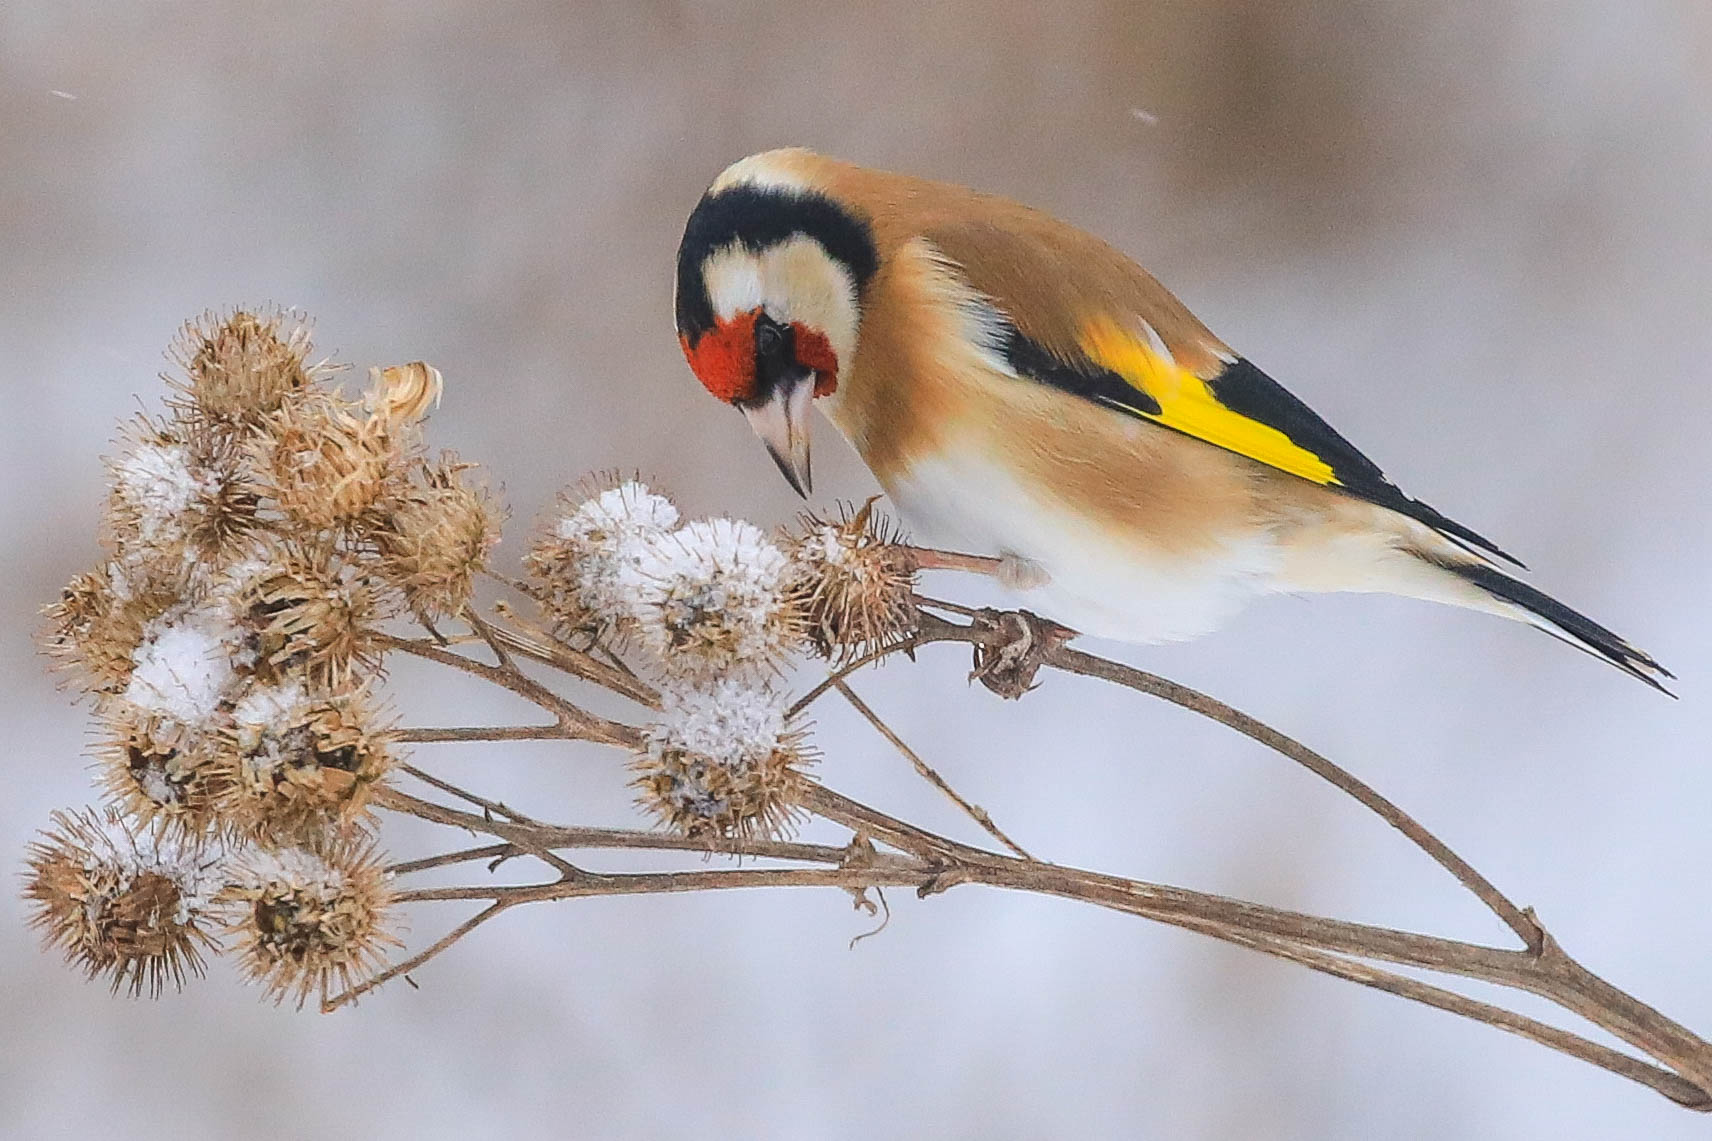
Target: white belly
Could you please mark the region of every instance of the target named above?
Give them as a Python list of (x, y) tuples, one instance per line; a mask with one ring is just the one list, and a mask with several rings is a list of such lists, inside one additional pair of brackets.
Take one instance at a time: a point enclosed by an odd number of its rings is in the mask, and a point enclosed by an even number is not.
[(1108, 531), (1072, 509), (1047, 502), (981, 456), (966, 452), (918, 462), (887, 490), (917, 541), (974, 554), (1018, 557), (1035, 563), (1049, 578), (1045, 585), (1015, 592), (1017, 604), (1089, 635), (1133, 642), (1167, 642), (1195, 637), (1217, 628), (1251, 599), (1274, 591), (1281, 558), (1275, 539), (1264, 531), (1190, 557), (1161, 551), (1139, 540), (1115, 539)]

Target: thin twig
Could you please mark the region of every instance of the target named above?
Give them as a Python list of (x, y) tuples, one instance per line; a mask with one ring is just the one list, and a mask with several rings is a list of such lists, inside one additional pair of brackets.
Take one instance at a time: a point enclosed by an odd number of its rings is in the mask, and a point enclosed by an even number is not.
[[(837, 865), (849, 859), (848, 847), (749, 838), (726, 851), (710, 850), (707, 840), (662, 832), (539, 824), (521, 825), (455, 809), (424, 800), (388, 786), (376, 790), (372, 801), (378, 806), (440, 824), (510, 840), (520, 840), (555, 849), (619, 849), (688, 852), (699, 854), (822, 863)], [(888, 853), (875, 857), (883, 862), (892, 858)]]
[(496, 901), (452, 930), (425, 950), (353, 986), (331, 998), (323, 998), (320, 1011), (327, 1013), (355, 1000), (395, 977), (401, 976), (421, 966), (457, 942), (483, 923), (507, 910), (513, 904), (507, 901)]
[[(496, 814), (516, 824), (528, 826), (539, 823), (498, 802), (489, 800), (424, 771), (414, 765), (404, 764), (399, 767), (413, 777), (445, 792), (480, 807), (487, 813)], [(556, 869), (567, 879), (576, 879), (586, 876), (585, 872), (556, 854), (547, 847), (514, 837), (512, 841)]]
[(511, 843), (501, 843), (458, 850), (420, 859), (400, 862), (389, 865), (386, 870), (390, 875), (401, 876), (435, 868), (486, 859), (503, 858), (519, 854), (523, 850)]
[(520, 740), (567, 740), (576, 738), (563, 725), (549, 725), (479, 727), (426, 727), (395, 730), (392, 735), (399, 741), (409, 743), (515, 741)]
[(851, 688), (846, 681), (839, 679), (834, 684), (843, 697), (900, 753), (912, 764), (918, 774), (945, 795), (979, 826), (1000, 843), (1021, 858), (1032, 861), (1032, 856), (1007, 836), (993, 821), (985, 810), (962, 797), (942, 776), (930, 766), (909, 746)]
[(918, 642), (913, 634), (867, 652), (835, 669), (824, 679), (795, 701), (786, 711), (786, 720), (795, 718), (842, 680), (871, 664), (895, 653), (912, 651)]
[(480, 617), (473, 602), (465, 604), (464, 617), (495, 654), (499, 667), (515, 674), (521, 672), (502, 643), (497, 639), (495, 630)]
[(434, 661), (482, 678), (511, 691), (551, 712), (569, 726), (575, 726), (577, 738), (635, 749), (642, 742), (638, 731), (631, 727), (602, 718), (577, 706), (525, 675), (485, 664), (426, 642), (383, 634), (376, 634), (377, 639), (388, 648)]
[[(851, 845), (805, 857), (831, 863), (830, 867), (593, 875), (522, 887), (431, 888), (401, 893), (400, 900), (485, 899), (495, 902), (475, 923), (504, 906), (541, 899), (763, 885), (836, 886), (848, 891), (911, 884), (924, 896), (965, 882), (1042, 893), (1107, 907), (1199, 932), (1507, 1029), (1649, 1086), (1691, 1108), (1712, 1110), (1712, 1046), (1688, 1030), (1595, 976), (1562, 952), (1529, 912), (1518, 908), (1424, 828), (1359, 780), (1309, 749), (1216, 700), (1147, 673), (1055, 645), (1042, 655), (1042, 664), (1110, 681), (1175, 703), (1226, 725), (1293, 759), (1380, 815), (1453, 874), (1524, 940), (1524, 950), (1509, 950), (1303, 914), (1181, 889), (1036, 862), (971, 847), (908, 824), (817, 785), (808, 788), (804, 807), (855, 832)], [(1358, 961), (1383, 960), (1531, 992), (1602, 1027), (1671, 1069), (1666, 1071), (1556, 1028)], [(510, 689), (564, 719), (566, 738), (589, 739), (584, 712), (527, 678), (482, 665), (433, 645), (399, 639), (396, 647), (457, 667)], [(457, 812), (382, 788), (375, 798), (383, 806), (489, 833), (531, 852), (545, 847), (542, 825)], [(990, 647), (994, 631), (925, 615), (914, 645), (953, 640)], [(770, 855), (769, 842), (732, 840), (722, 846), (726, 855)], [(604, 735), (633, 748), (639, 733), (632, 727), (604, 721)], [(658, 835), (635, 847), (679, 848)], [(872, 850), (868, 836), (899, 850), (900, 856)]]
[(504, 602), (495, 603), (495, 612), (517, 628), (493, 627), (495, 634), (514, 650), (568, 674), (601, 686), (651, 708), (659, 708), (660, 694), (616, 659), (610, 664), (555, 637), (551, 633), (524, 619)]
[[(1339, 789), (1388, 823), (1449, 872), (1519, 936), (1525, 947), (1538, 951), (1543, 935), (1536, 921), (1431, 832), (1359, 778), (1299, 742), (1212, 697), (1159, 676), (1061, 645), (1047, 651), (1044, 663), (1070, 673), (1099, 678), (1172, 703), (1227, 726), (1295, 762)], [(971, 625), (962, 625), (924, 614), (921, 641), (979, 641), (984, 633)]]

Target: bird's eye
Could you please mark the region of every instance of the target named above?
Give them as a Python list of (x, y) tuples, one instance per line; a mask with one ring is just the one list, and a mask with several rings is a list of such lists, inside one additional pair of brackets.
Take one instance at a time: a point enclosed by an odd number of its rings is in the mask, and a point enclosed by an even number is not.
[(781, 350), (783, 342), (783, 336), (781, 328), (769, 319), (763, 317), (756, 325), (756, 348), (758, 357), (764, 359), (772, 357)]

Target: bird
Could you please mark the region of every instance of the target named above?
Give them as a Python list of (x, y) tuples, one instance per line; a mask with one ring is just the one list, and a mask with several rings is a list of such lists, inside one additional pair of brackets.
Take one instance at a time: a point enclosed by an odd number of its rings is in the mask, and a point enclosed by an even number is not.
[(1669, 670), (1625, 639), (1516, 577), (1523, 564), (1486, 538), (1400, 490), (1375, 463), (1284, 387), (1217, 337), (1147, 271), (1105, 241), (1030, 206), (957, 185), (852, 164), (796, 147), (743, 157), (717, 176), (690, 213), (677, 255), (674, 319), (688, 366), (711, 395), (741, 411), (797, 494), (811, 494), (810, 409), (817, 405), (860, 455), (908, 527), (946, 547), (998, 559), (998, 578), (1025, 595), (1033, 610), (1079, 633), (1145, 645), (1208, 634), (1253, 600), (1275, 594), (1376, 591), (1470, 608), (1532, 625), (1664, 692)]

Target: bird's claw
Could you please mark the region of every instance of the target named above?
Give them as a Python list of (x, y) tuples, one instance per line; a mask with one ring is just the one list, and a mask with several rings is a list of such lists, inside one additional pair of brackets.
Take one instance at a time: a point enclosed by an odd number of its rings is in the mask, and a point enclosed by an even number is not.
[(1025, 610), (1001, 611), (984, 608), (973, 616), (972, 624), (979, 637), (973, 644), (973, 668), (969, 677), (1003, 698), (1017, 699), (1034, 687), (1036, 674), (1052, 653), (1076, 635), (1075, 631)]

